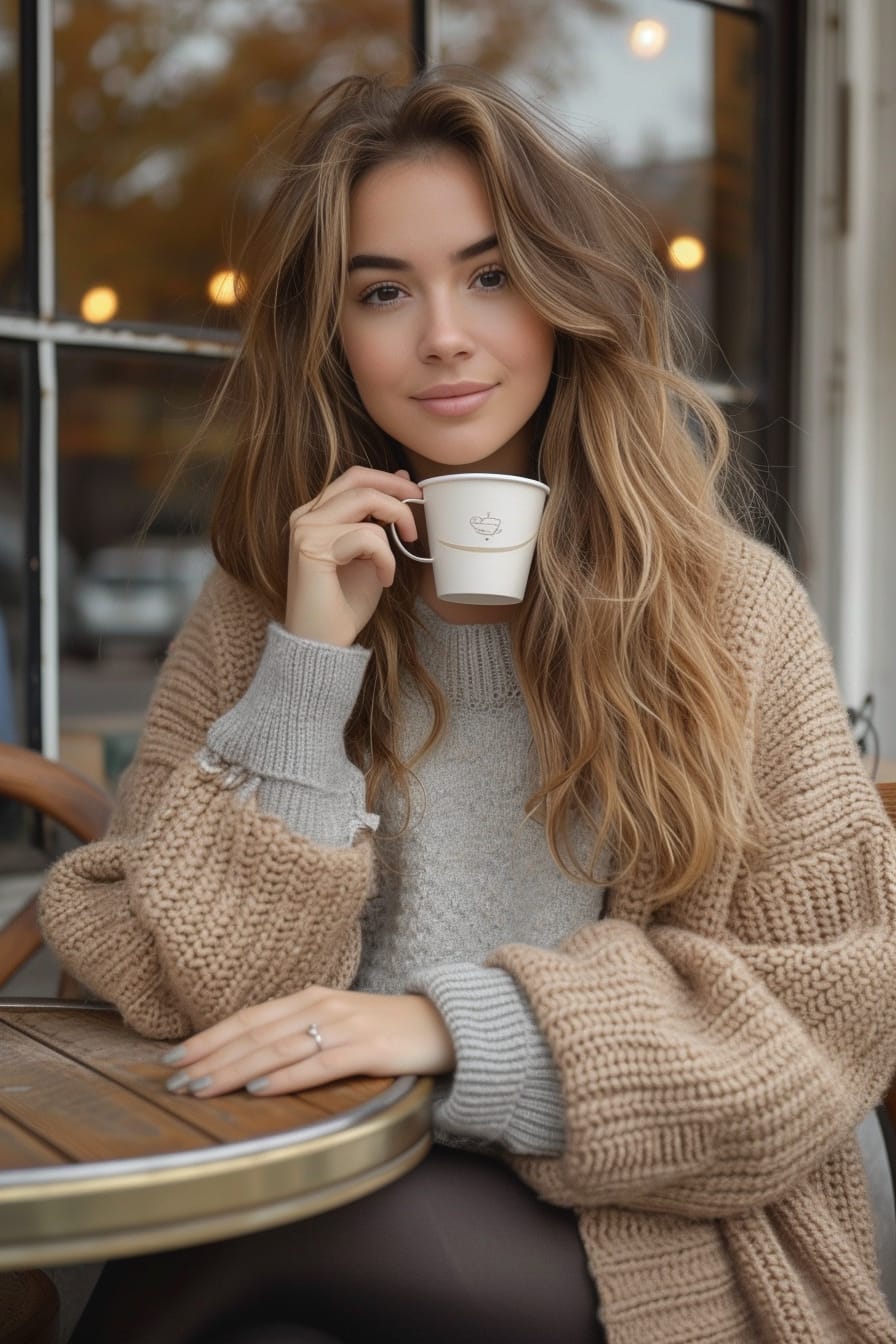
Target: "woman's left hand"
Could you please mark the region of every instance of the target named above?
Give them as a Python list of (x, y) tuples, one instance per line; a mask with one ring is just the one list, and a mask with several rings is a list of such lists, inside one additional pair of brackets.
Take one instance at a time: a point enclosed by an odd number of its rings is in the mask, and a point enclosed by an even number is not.
[[(210, 1097), (244, 1088), (265, 1096), (296, 1092), (355, 1075), (441, 1074), (452, 1071), (456, 1063), (452, 1040), (441, 1014), (430, 1000), (421, 995), (384, 995), (335, 990), (312, 986), (298, 993), (244, 1009), (192, 1037), (163, 1058), (179, 1070), (167, 1083), (169, 1090)], [(320, 1037), (320, 1047), (308, 1028), (313, 1025)]]

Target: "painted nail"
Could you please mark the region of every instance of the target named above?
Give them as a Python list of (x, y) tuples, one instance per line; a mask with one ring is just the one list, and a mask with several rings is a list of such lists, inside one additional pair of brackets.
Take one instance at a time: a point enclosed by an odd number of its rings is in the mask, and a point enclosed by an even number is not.
[(266, 1077), (261, 1077), (248, 1082), (245, 1090), (253, 1094), (259, 1093), (267, 1089), (270, 1085), (270, 1079)]
[(161, 1062), (165, 1064), (172, 1065), (179, 1063), (186, 1056), (186, 1049), (183, 1045), (179, 1045), (161, 1056)]
[(168, 1079), (166, 1083), (166, 1089), (172, 1092), (177, 1092), (183, 1090), (190, 1082), (189, 1074), (185, 1071), (181, 1071)]
[(188, 1089), (191, 1094), (197, 1093), (206, 1089), (212, 1085), (213, 1079), (211, 1075), (205, 1075), (189, 1083)]

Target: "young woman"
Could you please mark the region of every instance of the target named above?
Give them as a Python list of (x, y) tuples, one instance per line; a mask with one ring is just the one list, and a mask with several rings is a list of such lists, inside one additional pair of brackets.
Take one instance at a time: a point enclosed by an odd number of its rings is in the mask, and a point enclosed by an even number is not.
[[(268, 1096), (355, 1074), (437, 1074), (437, 1148), (416, 1171), (384, 1192), (315, 1220), (236, 1241), (109, 1265), (76, 1335), (77, 1341), (338, 1340), (696, 1344), (896, 1341), (878, 1286), (854, 1127), (880, 1097), (896, 1060), (896, 861), (892, 832), (856, 757), (823, 642), (800, 586), (780, 559), (739, 532), (716, 496), (728, 445), (723, 417), (678, 369), (667, 284), (640, 227), (580, 150), (506, 89), (474, 72), (438, 70), (399, 90), (358, 78), (339, 84), (308, 114), (258, 234), (241, 351), (223, 394), (243, 407), (243, 431), (222, 487), (212, 532), (219, 567), (168, 657), (107, 839), (69, 854), (54, 870), (41, 903), (45, 935), (70, 970), (149, 1036), (177, 1039), (170, 1088), (206, 1097), (241, 1088)], [(517, 608), (448, 605), (390, 545), (387, 524), (412, 543), (420, 478), (471, 470), (539, 477), (551, 486), (526, 597)]]

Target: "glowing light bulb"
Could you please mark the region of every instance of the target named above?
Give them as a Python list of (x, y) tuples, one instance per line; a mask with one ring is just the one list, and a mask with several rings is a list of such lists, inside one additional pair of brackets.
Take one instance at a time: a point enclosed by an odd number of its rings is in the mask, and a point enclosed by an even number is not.
[(84, 293), (80, 305), (80, 313), (85, 321), (95, 324), (106, 322), (112, 319), (118, 311), (119, 297), (115, 290), (107, 286), (95, 286)]
[(682, 235), (673, 239), (668, 250), (670, 263), (678, 270), (691, 271), (698, 269), (704, 262), (706, 257), (706, 248), (704, 244), (699, 238), (689, 235)]
[(651, 19), (645, 19), (635, 23), (629, 32), (629, 46), (633, 53), (641, 59), (652, 59), (659, 55), (665, 49), (668, 39), (668, 31), (665, 25), (657, 20)]
[(245, 276), (241, 273), (232, 269), (223, 269), (213, 274), (208, 281), (207, 290), (208, 295), (212, 302), (221, 307), (231, 307), (245, 294)]

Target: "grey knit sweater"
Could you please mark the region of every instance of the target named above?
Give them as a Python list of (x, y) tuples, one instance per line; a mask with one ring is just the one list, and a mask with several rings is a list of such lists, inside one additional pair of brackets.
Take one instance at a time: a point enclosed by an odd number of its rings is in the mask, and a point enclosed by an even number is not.
[[(248, 773), (243, 789), (298, 833), (326, 846), (349, 846), (361, 827), (377, 829), (378, 882), (364, 913), (362, 957), (354, 988), (378, 993), (422, 992), (435, 1002), (452, 1033), (457, 1059), (455, 1074), (437, 1093), (435, 1120), (440, 1137), (500, 1145), (516, 1152), (556, 1154), (564, 1147), (563, 1105), (553, 1059), (520, 988), (508, 973), (481, 965), (490, 950), (513, 941), (549, 948), (603, 911), (603, 891), (568, 881), (552, 861), (541, 825), (523, 818), (533, 781), (533, 739), (512, 659), (508, 627), (503, 624), (449, 625), (418, 601), (420, 655), (446, 696), (449, 723), (442, 739), (416, 766), (409, 826), (399, 799), (386, 793), (378, 817), (365, 811), (363, 774), (346, 758), (342, 734), (359, 692), (369, 653), (357, 646), (345, 650), (299, 639), (272, 623), (258, 670), (244, 697), (210, 728), (204, 759), (214, 769), (223, 761)], [(402, 752), (407, 760), (429, 731), (429, 710), (410, 684), (405, 689)]]

